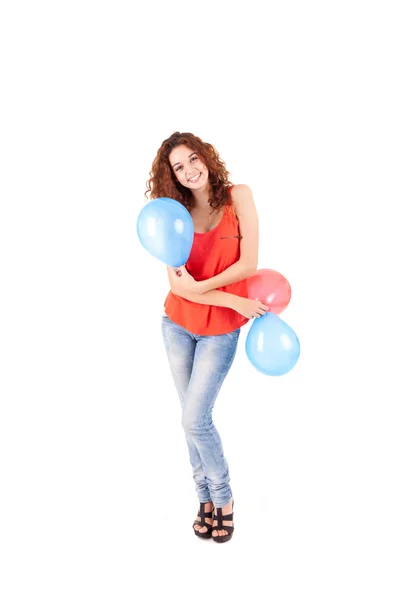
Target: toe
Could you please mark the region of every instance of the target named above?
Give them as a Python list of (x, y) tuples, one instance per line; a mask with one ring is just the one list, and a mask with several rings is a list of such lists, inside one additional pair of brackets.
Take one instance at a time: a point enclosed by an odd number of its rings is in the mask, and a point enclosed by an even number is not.
[(220, 537), (222, 537), (226, 535), (226, 531), (224, 530), (219, 530), (219, 532), (218, 532)]

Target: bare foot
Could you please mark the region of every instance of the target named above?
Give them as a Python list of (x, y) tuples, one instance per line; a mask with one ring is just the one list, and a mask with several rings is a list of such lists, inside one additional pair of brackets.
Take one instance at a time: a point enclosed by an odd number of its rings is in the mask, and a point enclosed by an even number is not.
[[(207, 502), (204, 506), (204, 511), (205, 513), (210, 512), (212, 512), (213, 508), (213, 503), (211, 502)], [(203, 533), (207, 532), (207, 527), (203, 526), (202, 528), (200, 525), (194, 524), (194, 529), (195, 529), (201, 533)], [(212, 519), (210, 518), (205, 518), (205, 522), (212, 526)], [(201, 517), (197, 516), (195, 520), (196, 521), (200, 522)]]
[[(232, 513), (233, 509), (233, 500), (231, 499), (229, 503), (222, 507), (222, 515), (227, 515)], [(212, 531), (212, 535), (213, 537), (220, 536), (225, 536), (229, 533), (224, 529), (220, 529)], [(216, 514), (217, 510), (215, 507), (214, 512), (215, 510), (213, 526), (218, 526), (218, 522)], [(231, 521), (223, 520), (223, 525), (229, 526), (233, 526), (233, 522)]]

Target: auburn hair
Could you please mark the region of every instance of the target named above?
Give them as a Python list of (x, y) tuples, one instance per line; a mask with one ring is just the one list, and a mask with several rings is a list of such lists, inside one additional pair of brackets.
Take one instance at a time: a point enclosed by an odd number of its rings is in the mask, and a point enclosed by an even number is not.
[(170, 137), (163, 141), (152, 164), (150, 179), (146, 182), (147, 188), (145, 195), (146, 199), (153, 199), (163, 197), (171, 198), (180, 202), (190, 211), (194, 204), (194, 200), (191, 190), (182, 185), (177, 179), (169, 161), (169, 155), (174, 148), (183, 144), (196, 153), (208, 170), (208, 180), (212, 191), (208, 202), (213, 209), (218, 209), (229, 203), (229, 189), (232, 185), (229, 179), (229, 173), (214, 146), (209, 143), (204, 142), (198, 137), (191, 133), (174, 132)]

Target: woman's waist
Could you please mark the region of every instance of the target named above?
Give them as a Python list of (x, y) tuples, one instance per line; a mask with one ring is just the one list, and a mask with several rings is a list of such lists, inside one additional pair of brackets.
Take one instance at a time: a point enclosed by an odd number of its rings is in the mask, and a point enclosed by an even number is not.
[[(193, 302), (169, 292), (164, 303), (165, 312), (170, 319), (177, 324), (194, 333), (204, 335), (215, 335), (225, 333), (232, 331), (246, 323), (248, 320), (235, 310), (228, 307), (209, 305)], [(242, 293), (237, 293), (237, 295), (245, 295)]]

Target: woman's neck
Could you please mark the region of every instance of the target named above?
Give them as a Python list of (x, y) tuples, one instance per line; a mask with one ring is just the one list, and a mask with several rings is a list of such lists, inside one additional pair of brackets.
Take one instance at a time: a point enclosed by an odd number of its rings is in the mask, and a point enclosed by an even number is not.
[(211, 189), (207, 182), (204, 186), (196, 190), (192, 190), (192, 195), (194, 200), (193, 204), (195, 208), (200, 209), (204, 209), (209, 208), (209, 201)]

